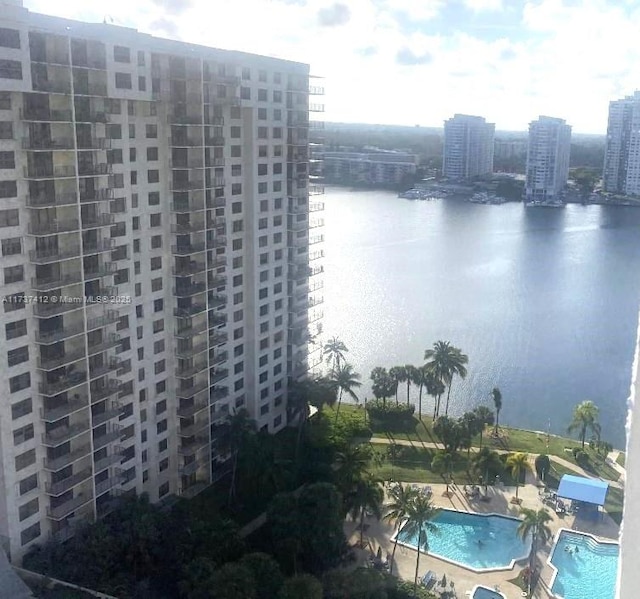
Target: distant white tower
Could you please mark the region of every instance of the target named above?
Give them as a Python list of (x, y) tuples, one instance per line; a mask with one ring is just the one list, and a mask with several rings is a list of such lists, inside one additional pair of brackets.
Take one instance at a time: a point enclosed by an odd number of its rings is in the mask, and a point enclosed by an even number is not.
[(453, 118), (445, 121), (444, 128), (445, 133), (443, 163), (443, 175), (447, 178), (454, 180), (463, 180), (492, 173), (493, 169), (494, 137), (495, 124), (486, 123), (483, 117), (459, 114), (455, 114)]

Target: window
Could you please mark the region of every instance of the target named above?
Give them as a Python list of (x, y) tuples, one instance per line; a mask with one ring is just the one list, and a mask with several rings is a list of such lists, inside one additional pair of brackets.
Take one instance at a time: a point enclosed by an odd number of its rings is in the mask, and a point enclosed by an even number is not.
[(242, 338), (243, 334), (243, 328), (241, 327), (234, 329), (233, 336), (234, 336), (234, 340), (238, 340), (238, 339)]
[(160, 360), (154, 364), (154, 373), (157, 375), (165, 371), (166, 369), (166, 361), (164, 360)]
[(234, 365), (234, 374), (241, 374), (244, 370), (244, 364), (243, 362), (239, 362)]
[(170, 488), (169, 483), (170, 482), (166, 482), (159, 486), (158, 490), (158, 494), (159, 498), (161, 498), (169, 493)]
[(163, 319), (159, 319), (155, 321), (153, 321), (153, 334), (158, 333), (164, 331), (164, 321)]
[(130, 148), (129, 151), (129, 161), (132, 162), (136, 162), (137, 157), (136, 152), (136, 148)]
[(234, 386), (234, 391), (238, 391), (242, 389), (244, 386), (244, 380), (242, 379), (238, 379), (240, 380), (235, 381)]
[(232, 240), (232, 250), (236, 251), (237, 250), (242, 250), (243, 246), (242, 239), (236, 239)]
[(258, 111), (258, 120), (267, 120), (267, 109), (265, 108), (259, 108)]
[(15, 165), (14, 152), (10, 151), (2, 151), (0, 154), (0, 169), (14, 169)]
[(148, 197), (148, 205), (151, 206), (159, 205), (160, 203), (160, 193), (158, 192), (149, 192)]
[(132, 81), (131, 74), (127, 73), (121, 73), (115, 72), (115, 85), (117, 89), (132, 89)]
[(164, 380), (157, 383), (156, 384), (156, 394), (160, 394), (165, 392), (166, 390), (166, 381)]
[(161, 277), (157, 278), (152, 279), (151, 284), (151, 288), (153, 292), (159, 291), (162, 290), (163, 286), (163, 282)]
[(238, 310), (233, 313), (233, 320), (234, 322), (238, 322), (242, 321), (243, 317), (243, 310)]
[(28, 346), (24, 346), (7, 352), (8, 366), (11, 367), (29, 360), (29, 350)]
[(153, 272), (153, 270), (157, 270), (162, 268), (162, 257), (158, 256), (159, 257), (154, 257), (150, 259), (150, 268)]
[[(158, 312), (163, 310), (164, 306), (164, 300), (162, 298), (154, 300), (154, 312)], [(159, 352), (154, 352), (157, 353)]]
[(258, 101), (262, 101), (266, 102), (267, 100), (267, 90), (265, 89), (259, 89), (258, 92)]
[(21, 531), (21, 545), (23, 546), (27, 544), (40, 536), (41, 532), (40, 528), (40, 524), (41, 523), (37, 522), (29, 527)]
[(29, 424), (13, 431), (14, 447), (34, 438), (34, 428), (33, 424)]
[(145, 55), (144, 51), (138, 51), (137, 54), (137, 65), (140, 66), (144, 66), (145, 64)]
[(31, 382), (30, 379), (30, 374), (31, 373), (28, 372), (9, 378), (10, 390), (11, 393), (15, 393), (19, 391), (30, 387)]
[(273, 102), (277, 103), (281, 103), (282, 101), (282, 92), (277, 90), (274, 90), (273, 93)]
[(232, 223), (232, 232), (235, 233), (242, 232), (243, 230), (243, 222), (240, 218), (239, 220), (234, 220)]
[(155, 170), (148, 170), (147, 173), (148, 179), (148, 183), (158, 183), (159, 181), (159, 170), (153, 169)]
[(138, 182), (137, 171), (133, 170), (131, 171), (130, 172), (130, 181), (131, 185), (137, 185)]
[(161, 453), (167, 450), (168, 448), (168, 440), (166, 439), (162, 439), (158, 444), (158, 452)]
[(159, 153), (158, 152), (158, 147), (148, 147), (147, 150), (147, 160), (150, 161), (157, 161)]
[(0, 121), (0, 139), (13, 139), (13, 126), (12, 122), (4, 121)]
[(232, 126), (230, 129), (230, 137), (233, 138), (240, 138), (241, 136), (241, 127), (237, 126)]
[(107, 124), (106, 129), (107, 137), (111, 139), (122, 139), (122, 128), (120, 124)]
[(38, 487), (38, 478), (36, 473), (32, 475), (27, 477), (23, 479), (19, 482), (19, 492), (21, 496), (24, 495), (34, 489)]
[(0, 78), (8, 79), (21, 80), (23, 79), (22, 72), (22, 64), (20, 61), (10, 60), (0, 60)]
[(158, 137), (157, 126), (158, 125), (151, 124), (147, 124), (145, 129), (146, 133), (146, 138), (150, 139), (154, 139)]
[(281, 121), (282, 119), (282, 111), (279, 109), (274, 109), (273, 114), (273, 119), (276, 121)]
[[(161, 249), (162, 247), (162, 237), (161, 235), (151, 236), (151, 249)], [(160, 225), (159, 221), (157, 226), (159, 226)]]
[(123, 164), (123, 153), (121, 149), (115, 149), (113, 150), (107, 150), (107, 164)]
[(233, 183), (231, 187), (232, 187), (231, 191), (232, 195), (238, 195), (242, 193), (242, 184), (240, 183)]
[(21, 238), (8, 238), (2, 240), (2, 255), (4, 256), (17, 255), (22, 253), (22, 242)]
[(233, 164), (231, 168), (231, 175), (234, 176), (241, 176), (242, 174), (242, 166), (239, 164)]
[(23, 469), (35, 463), (36, 461), (36, 454), (35, 449), (31, 449), (15, 457), (15, 470), (18, 471)]
[[(239, 145), (232, 145), (231, 148), (231, 157), (233, 158), (237, 158), (241, 157), (241, 146)], [(11, 125), (11, 122), (7, 124)]]
[(130, 63), (130, 49), (126, 47), (116, 45), (113, 50), (114, 60), (115, 62), (126, 63)]
[(251, 98), (251, 89), (248, 87), (241, 87), (240, 91), (240, 95), (241, 99), (248, 100), (252, 99)]
[(11, 96), (10, 92), (0, 92), (0, 110), (11, 110)]
[(242, 68), (242, 79), (245, 80), (250, 80), (251, 78), (250, 68), (246, 67)]
[(19, 266), (8, 267), (4, 268), (4, 283), (9, 284), (24, 281), (24, 265), (17, 265)]
[(274, 127), (273, 130), (273, 138), (276, 139), (281, 139), (282, 137), (282, 128), (280, 127)]
[(258, 127), (258, 139), (267, 139), (268, 137), (268, 128), (266, 127)]
[(138, 76), (138, 87), (139, 91), (146, 91), (146, 78), (143, 76)]
[(20, 49), (20, 38), (19, 31), (17, 30), (6, 28), (0, 28), (0, 46), (3, 47), (16, 49)]
[(17, 196), (17, 181), (0, 181), (0, 198), (11, 198)]
[(12, 420), (15, 420), (32, 413), (32, 400), (33, 399), (29, 398), (16, 403), (11, 406)]
[(258, 175), (262, 176), (268, 174), (268, 165), (265, 163), (260, 163), (262, 164), (258, 164)]

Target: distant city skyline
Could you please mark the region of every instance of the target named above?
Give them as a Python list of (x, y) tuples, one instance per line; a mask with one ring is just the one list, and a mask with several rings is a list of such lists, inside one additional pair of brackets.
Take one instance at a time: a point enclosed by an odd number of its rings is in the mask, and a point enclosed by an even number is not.
[(31, 10), (79, 20), (111, 22), (159, 36), (213, 46), (280, 57), (312, 64), (312, 73), (326, 77), (326, 121), (438, 127), (453, 113), (481, 114), (500, 131), (525, 131), (529, 122), (541, 114), (554, 114), (571, 122), (576, 133), (605, 134), (610, 100), (632, 94), (640, 85), (640, 47), (636, 42), (640, 6), (630, 0), (435, 0), (420, 2), (409, 0), (235, 0), (231, 3), (205, 0), (112, 0), (108, 4), (97, 0), (66, 0), (57, 4), (47, 0), (24, 0), (24, 5)]

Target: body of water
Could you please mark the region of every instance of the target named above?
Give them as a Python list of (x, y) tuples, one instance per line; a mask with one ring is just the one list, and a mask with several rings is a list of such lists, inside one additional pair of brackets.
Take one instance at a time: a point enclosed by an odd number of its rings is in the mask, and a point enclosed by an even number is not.
[[(574, 405), (589, 398), (600, 407), (603, 437), (622, 449), (640, 300), (640, 208), (571, 205), (563, 209), (526, 208), (518, 202), (497, 206), (471, 204), (457, 199), (409, 201), (385, 191), (355, 191), (329, 187), (325, 196), (325, 273), (323, 338), (338, 335), (349, 347), (348, 359), (362, 375), (361, 397), (371, 397), (369, 375), (374, 366), (421, 365), (424, 353), (436, 340), (448, 340), (469, 355), (468, 378), (453, 382), (450, 413), (456, 416), (482, 403), (491, 405), (490, 390), (498, 385), (503, 397), (502, 423), (517, 426), (552, 432), (565, 434)], [(432, 399), (423, 397), (426, 411), (433, 410)], [(406, 387), (400, 391), (400, 399), (406, 401)], [(417, 390), (412, 390), (412, 401), (417, 399)]]

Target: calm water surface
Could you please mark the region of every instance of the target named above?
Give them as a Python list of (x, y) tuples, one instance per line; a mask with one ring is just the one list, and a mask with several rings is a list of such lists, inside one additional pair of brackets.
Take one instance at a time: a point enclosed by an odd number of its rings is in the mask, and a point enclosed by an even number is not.
[[(463, 381), (454, 380), (451, 411), (455, 416), (481, 403), (490, 404), (490, 390), (499, 385), (503, 396), (503, 423), (546, 431), (550, 419), (552, 432), (565, 433), (574, 404), (590, 398), (600, 406), (603, 437), (619, 447), (624, 447), (624, 427), (637, 329), (640, 288), (640, 209), (573, 205), (563, 209), (526, 208), (518, 203), (484, 207), (453, 199), (426, 201), (402, 200), (392, 193), (328, 188), (325, 199), (326, 238), (324, 336), (338, 335), (350, 348), (349, 358), (365, 381), (359, 395), (371, 397), (369, 374), (376, 365), (421, 364), (425, 349), (438, 339), (449, 340), (469, 355), (468, 377)], [(427, 410), (433, 406), (427, 397)]]

